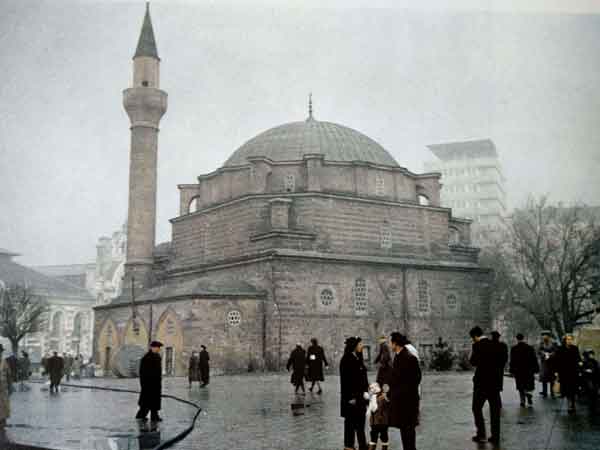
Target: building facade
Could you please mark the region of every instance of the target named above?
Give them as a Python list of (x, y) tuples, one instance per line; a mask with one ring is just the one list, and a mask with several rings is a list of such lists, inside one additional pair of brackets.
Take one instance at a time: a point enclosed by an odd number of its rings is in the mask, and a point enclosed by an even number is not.
[[(94, 298), (84, 289), (66, 281), (47, 276), (37, 271), (17, 263), (13, 259), (17, 254), (0, 248), (0, 290), (15, 285), (21, 285), (29, 288), (32, 295), (39, 296), (48, 302), (49, 311), (44, 317), (42, 331), (26, 335), (20, 345), (20, 349), (28, 352), (32, 361), (38, 362), (44, 354), (54, 351), (61, 353), (81, 354), (88, 358), (92, 355), (93, 315)], [(9, 344), (6, 348), (11, 349)]]
[(478, 264), (478, 249), (471, 246), (471, 220), (455, 217), (451, 209), (440, 205), (440, 173), (416, 174), (399, 165), (389, 152), (369, 137), (345, 126), (317, 120), (310, 105), (308, 119), (277, 126), (244, 143), (217, 171), (199, 176), (196, 183), (180, 185), (180, 215), (172, 219), (172, 242), (154, 246), (157, 133), (160, 118), (166, 110), (166, 95), (159, 87), (159, 60), (148, 10), (133, 61), (134, 71), (132, 87), (124, 92), (124, 105), (130, 116), (132, 133), (127, 256), (122, 294), (109, 304), (95, 307), (95, 352), (97, 361), (108, 373), (124, 360), (123, 353), (134, 347), (145, 347), (152, 338), (164, 342), (164, 369), (166, 374), (185, 375), (188, 356), (202, 344), (208, 346), (213, 367), (225, 369), (281, 368), (295, 344), (316, 337), (325, 348), (332, 365), (341, 359), (345, 337), (359, 334), (367, 345), (368, 361), (380, 334), (402, 329), (427, 356), (439, 335), (460, 349), (469, 347), (468, 329), (475, 324), (490, 325), (487, 290), (490, 271)]
[(494, 143), (490, 139), (461, 142), (454, 142), (431, 145), (427, 147), (437, 159), (425, 163), (425, 169), (442, 173), (441, 205), (452, 208), (458, 216), (473, 219), (473, 240), (477, 245), (484, 246), (496, 239), (504, 228), (504, 223), (507, 216), (507, 204), (505, 186), (506, 182)]

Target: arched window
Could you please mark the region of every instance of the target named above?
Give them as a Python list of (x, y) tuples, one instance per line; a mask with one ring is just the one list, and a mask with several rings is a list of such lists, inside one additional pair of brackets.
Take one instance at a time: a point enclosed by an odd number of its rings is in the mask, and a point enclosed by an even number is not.
[(427, 196), (423, 194), (420, 194), (417, 196), (419, 205), (427, 206), (430, 205), (430, 201), (428, 197)]
[(424, 313), (429, 312), (430, 308), (430, 302), (429, 295), (428, 284), (426, 280), (419, 280), (418, 285), (418, 292), (417, 307), (418, 311)]
[(52, 320), (51, 336), (54, 337), (59, 337), (62, 335), (63, 331), (63, 313), (59, 311), (53, 315)]
[(286, 192), (293, 192), (295, 189), (295, 178), (293, 174), (287, 174), (285, 175), (284, 184), (284, 188)]
[(355, 282), (353, 289), (354, 310), (358, 314), (363, 314), (367, 313), (368, 301), (368, 296), (367, 285), (366, 280), (362, 278), (357, 278)]
[(460, 243), (460, 234), (459, 230), (453, 227), (449, 227), (449, 245), (459, 245)]
[(190, 201), (188, 207), (188, 213), (190, 213), (190, 214), (195, 212), (198, 211), (199, 203), (199, 196), (194, 196)]
[(386, 221), (385, 220), (382, 226), (381, 225), (380, 236), (380, 244), (381, 248), (385, 249), (389, 249), (392, 248), (392, 237), (391, 228), (390, 224)]
[(328, 288), (326, 288), (320, 291), (320, 301), (322, 306), (331, 306), (333, 303), (335, 298), (332, 290)]
[(447, 298), (447, 305), (448, 309), (452, 310), (456, 310), (458, 306), (458, 302), (456, 297), (454, 294), (450, 294)]
[(81, 337), (82, 325), (82, 317), (81, 313), (77, 313), (74, 318), (73, 323), (73, 328), (72, 337), (75, 339), (80, 339)]
[(376, 174), (375, 183), (375, 192), (377, 196), (381, 196), (385, 195), (385, 180), (382, 174), (378, 173)]

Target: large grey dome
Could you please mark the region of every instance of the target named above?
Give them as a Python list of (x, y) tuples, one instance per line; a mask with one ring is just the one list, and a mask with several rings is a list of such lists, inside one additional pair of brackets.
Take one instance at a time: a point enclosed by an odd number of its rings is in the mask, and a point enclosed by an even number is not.
[(274, 161), (287, 161), (302, 160), (303, 156), (307, 154), (322, 153), (326, 161), (362, 161), (391, 166), (399, 166), (393, 157), (379, 144), (370, 138), (357, 131), (335, 123), (318, 121), (311, 118), (305, 121), (288, 123), (270, 129), (249, 140), (233, 153), (231, 157), (225, 162), (224, 166), (235, 166), (247, 164), (247, 157), (263, 156)]

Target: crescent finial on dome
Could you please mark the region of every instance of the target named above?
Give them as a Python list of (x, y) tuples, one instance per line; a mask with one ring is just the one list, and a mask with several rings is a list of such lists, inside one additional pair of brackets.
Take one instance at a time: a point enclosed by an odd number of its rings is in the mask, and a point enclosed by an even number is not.
[(313, 110), (312, 97), (312, 93), (313, 92), (309, 93), (309, 117), (308, 115), (307, 121), (314, 120), (313, 115)]

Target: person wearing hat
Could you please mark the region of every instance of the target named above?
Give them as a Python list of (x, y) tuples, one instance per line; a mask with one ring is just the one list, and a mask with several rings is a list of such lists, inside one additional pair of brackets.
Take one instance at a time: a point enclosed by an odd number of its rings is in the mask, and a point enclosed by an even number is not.
[(391, 336), (391, 342), (392, 350), (395, 355), (393, 361), (390, 388), (390, 407), (389, 426), (400, 429), (403, 450), (416, 450), (416, 433), (415, 429), (419, 420), (419, 387), (422, 376), (418, 360), (406, 347), (409, 343), (407, 337), (398, 332), (393, 332)]
[(305, 395), (304, 378), (304, 373), (306, 365), (306, 352), (302, 347), (300, 343), (297, 343), (295, 349), (291, 353), (287, 363), (286, 368), (289, 371), (291, 367), (292, 371), (290, 382), (295, 386), (295, 392), (296, 394), (300, 388), (302, 391), (302, 395)]
[(152, 341), (148, 352), (141, 358), (139, 373), (141, 391), (138, 402), (139, 408), (136, 419), (145, 422), (149, 411), (151, 415), (151, 421), (155, 423), (162, 420), (157, 413), (161, 408), (162, 376), (162, 363), (160, 354), (160, 350), (163, 344), (157, 341)]
[(202, 382), (201, 387), (205, 387), (209, 382), (209, 354), (206, 349), (207, 346), (201, 345), (201, 350), (199, 354), (199, 362), (200, 378)]
[(6, 424), (6, 420), (10, 415), (10, 401), (9, 397), (10, 385), (10, 370), (3, 356), (4, 348), (2, 344), (0, 344), (0, 430), (3, 430)]
[[(500, 348), (484, 335), (483, 331), (478, 325), (470, 330), (469, 334), (473, 341), (470, 363), (474, 367), (472, 409), (477, 434), (471, 438), (474, 442), (481, 443), (488, 441), (495, 445), (500, 444), (500, 421), (501, 399), (500, 392), (502, 388), (501, 380), (499, 375), (503, 370), (506, 361), (504, 353)], [(490, 411), (491, 435), (488, 440), (486, 430), (483, 412), (483, 406), (487, 400)]]
[(48, 359), (47, 364), (47, 369), (50, 380), (50, 393), (57, 393), (64, 373), (64, 362), (63, 358), (58, 356), (58, 352), (54, 351), (53, 356)]
[(382, 361), (391, 361), (391, 353), (388, 345), (387, 344), (387, 337), (383, 335), (378, 339), (379, 344), (380, 344), (379, 348), (379, 352), (374, 361), (375, 364), (381, 364)]
[(344, 450), (350, 450), (354, 449), (355, 438), (358, 442), (359, 450), (367, 450), (367, 445), (365, 427), (369, 384), (367, 376), (367, 370), (363, 362), (362, 354), (363, 344), (360, 337), (350, 337), (345, 342), (344, 354), (340, 361), (339, 369), (340, 373), (341, 395), (340, 403), (341, 405), (341, 415), (344, 419)]
[[(499, 380), (500, 387), (500, 391), (503, 391), (504, 370), (509, 358), (509, 352), (508, 345), (500, 340), (501, 334), (495, 330), (490, 333), (491, 341), (496, 347), (496, 350), (501, 357), (498, 359), (499, 369), (497, 373)], [(502, 408), (502, 401), (500, 405)]]
[(541, 332), (542, 340), (538, 348), (538, 356), (540, 360), (540, 372), (539, 377), (542, 384), (542, 391), (540, 392), (540, 396), (547, 397), (548, 393), (548, 385), (550, 385), (550, 393), (552, 398), (554, 398), (554, 381), (555, 383), (554, 371), (552, 367), (553, 359), (559, 347), (553, 342), (551, 333), (548, 329)]
[(520, 397), (520, 406), (525, 408), (526, 400), (529, 407), (533, 407), (532, 400), (532, 392), (535, 388), (535, 383), (534, 374), (539, 372), (539, 366), (535, 352), (533, 348), (525, 342), (523, 334), (519, 333), (516, 337), (517, 341), (516, 345), (512, 347), (510, 354), (510, 373), (514, 376), (517, 390)]

